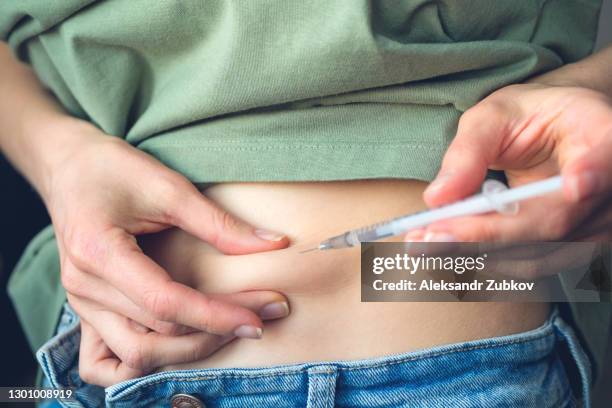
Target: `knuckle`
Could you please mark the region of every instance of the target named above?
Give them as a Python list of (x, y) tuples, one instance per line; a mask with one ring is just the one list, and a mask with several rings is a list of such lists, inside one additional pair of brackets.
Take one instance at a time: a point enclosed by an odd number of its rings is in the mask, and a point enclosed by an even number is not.
[(214, 327), (214, 323), (213, 318), (207, 310), (206, 312), (201, 315), (200, 322), (200, 327), (202, 331), (207, 332), (211, 332), (211, 328)]
[(78, 295), (82, 294), (82, 278), (80, 273), (77, 269), (70, 267), (62, 268), (61, 280), (62, 285), (66, 291), (73, 294)]
[(169, 295), (162, 290), (152, 290), (144, 293), (143, 298), (143, 305), (155, 319), (164, 321), (173, 320), (174, 314), (172, 308), (172, 304)]
[(500, 118), (505, 109), (502, 103), (494, 99), (490, 99), (481, 102), (464, 112), (459, 121), (459, 127), (471, 126), (476, 123), (483, 121), (481, 120), (494, 121)]
[(238, 224), (235, 218), (231, 216), (228, 212), (221, 209), (213, 210), (212, 217), (212, 221), (214, 229), (220, 233), (237, 229)]
[(82, 267), (86, 268), (91, 266), (103, 255), (104, 251), (102, 241), (94, 238), (94, 235), (86, 232), (76, 230), (69, 233), (65, 238), (65, 246), (70, 258), (77, 267)]
[(145, 342), (138, 342), (140, 343), (128, 346), (121, 357), (120, 357), (124, 364), (133, 369), (140, 370), (145, 370), (149, 368), (150, 358), (150, 353), (147, 352)]
[(99, 275), (104, 275), (107, 270), (112, 270), (112, 263), (117, 254), (132, 250), (138, 248), (136, 238), (119, 228), (110, 228), (104, 231), (92, 233), (78, 233), (73, 236), (67, 246), (70, 259), (77, 268)]
[(190, 349), (190, 361), (197, 361), (208, 356), (214, 352), (220, 346), (212, 344), (210, 341), (203, 341), (194, 341)]
[(176, 208), (180, 208), (180, 206), (184, 201), (190, 186), (181, 177), (170, 174), (161, 176), (157, 182), (156, 198), (162, 205), (160, 210), (162, 219), (169, 223), (173, 223), (176, 217)]
[[(201, 311), (202, 311), (199, 315), (199, 329), (204, 332), (210, 333), (214, 333), (214, 328), (217, 327), (215, 316), (218, 313), (214, 313), (214, 305), (215, 301), (207, 297), (203, 297), (201, 300)], [(214, 334), (219, 334), (218, 332)]]
[(180, 325), (175, 323), (156, 320), (151, 323), (150, 328), (156, 332), (164, 335), (171, 336), (175, 336), (180, 335), (184, 333), (184, 327)]

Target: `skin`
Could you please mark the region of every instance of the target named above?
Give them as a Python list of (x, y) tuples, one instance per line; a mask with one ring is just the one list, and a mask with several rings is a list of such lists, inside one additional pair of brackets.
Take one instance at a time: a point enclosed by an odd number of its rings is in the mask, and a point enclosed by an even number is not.
[(285, 248), (290, 241), (281, 234), (255, 228), (232, 216), (205, 198), (187, 179), (120, 139), (108, 136), (89, 123), (67, 115), (43, 88), (30, 68), (16, 61), (5, 44), (0, 43), (0, 150), (38, 191), (48, 210), (54, 225), (61, 261), (61, 277), (70, 303), (81, 317), (83, 326), (81, 369), (85, 380), (96, 383), (141, 375), (152, 367), (205, 357), (235, 336), (251, 338), (261, 337), (262, 318), (271, 319), (283, 317), (289, 313), (288, 301), (283, 295), (272, 291), (256, 291), (219, 296), (207, 295), (172, 280), (166, 272), (142, 252), (136, 241), (135, 235), (157, 232), (174, 226), (184, 230), (227, 254), (243, 254)]
[[(291, 245), (283, 250), (239, 256), (225, 256), (203, 242), (179, 230), (174, 229), (151, 235), (139, 241), (145, 251), (177, 280), (206, 293), (228, 293), (271, 287), (290, 298), (292, 313), (288, 318), (268, 323), (263, 338), (258, 341), (236, 339), (205, 359), (185, 363), (158, 367), (157, 371), (203, 368), (255, 367), (316, 361), (365, 359), (419, 350), (441, 345), (524, 332), (540, 326), (550, 313), (546, 303), (486, 302), (361, 302), (360, 248), (356, 247), (334, 251), (317, 251), (300, 254), (301, 250), (312, 247), (322, 240), (345, 230), (425, 209), (422, 194), (428, 183), (411, 180), (378, 179), (317, 183), (220, 183), (205, 190), (204, 194), (223, 208), (251, 223), (260, 223), (284, 232), (291, 238)], [(392, 237), (388, 241), (401, 242), (401, 237)]]
[[(235, 218), (206, 199), (185, 178), (117, 138), (109, 138), (89, 123), (67, 116), (52, 97), (46, 93), (30, 69), (13, 58), (5, 45), (0, 45), (0, 149), (36, 188), (49, 210), (57, 236), (62, 268), (62, 281), (68, 293), (68, 299), (82, 318), (81, 377), (89, 383), (108, 384), (143, 374), (157, 366), (195, 360), (211, 354), (238, 334), (257, 338), (263, 325), (260, 315), (267, 304), (282, 305), (285, 312), (273, 317), (284, 317), (289, 311), (285, 296), (271, 291), (246, 292), (222, 296), (206, 295), (173, 281), (163, 269), (142, 253), (135, 240), (135, 235), (157, 232), (175, 225), (228, 254), (245, 254), (286, 248), (289, 239), (273, 232), (257, 235), (254, 228)], [(563, 196), (536, 199), (510, 222), (492, 215), (442, 222), (406, 236), (407, 240), (445, 241), (460, 240), (488, 240), (506, 242), (519, 239), (609, 238), (612, 215), (607, 204), (611, 190), (612, 118), (611, 108), (612, 82), (607, 68), (612, 65), (612, 49), (534, 79), (528, 84), (508, 86), (494, 93), (463, 115), (456, 137), (445, 158), (440, 174), (423, 196), (430, 206), (439, 206), (476, 192), (488, 167), (505, 170), (513, 187), (561, 172), (565, 176)], [(187, 299), (190, 308), (180, 308)]]

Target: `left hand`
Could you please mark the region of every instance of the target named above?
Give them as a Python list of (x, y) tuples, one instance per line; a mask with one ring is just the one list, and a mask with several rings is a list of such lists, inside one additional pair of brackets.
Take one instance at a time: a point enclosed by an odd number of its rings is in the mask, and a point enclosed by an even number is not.
[[(125, 380), (143, 376), (160, 367), (193, 362), (204, 359), (236, 338), (234, 334), (218, 335), (201, 331), (192, 331), (180, 334), (163, 334), (152, 330), (130, 319), (87, 300), (71, 303), (81, 318), (81, 339), (79, 355), (79, 377), (87, 383), (107, 387)], [(251, 291), (225, 295), (206, 294), (210, 299), (216, 301), (224, 300), (259, 314), (263, 321), (285, 317), (281, 315), (262, 314), (262, 305), (270, 298), (266, 291)]]
[(410, 232), (404, 237), (408, 241), (481, 241), (494, 242), (579, 240), (590, 241), (610, 241), (612, 237), (612, 129), (612, 100), (602, 93), (585, 88), (569, 86), (553, 86), (537, 83), (528, 83), (505, 87), (495, 92), (464, 113), (460, 120), (457, 134), (445, 155), (439, 175), (424, 193), (425, 202), (432, 207), (443, 205), (466, 197), (477, 192), (485, 177), (487, 169), (504, 170), (511, 188), (562, 173), (564, 191), (522, 202), (519, 214), (512, 216), (493, 214), (462, 217), (437, 222), (424, 229)]

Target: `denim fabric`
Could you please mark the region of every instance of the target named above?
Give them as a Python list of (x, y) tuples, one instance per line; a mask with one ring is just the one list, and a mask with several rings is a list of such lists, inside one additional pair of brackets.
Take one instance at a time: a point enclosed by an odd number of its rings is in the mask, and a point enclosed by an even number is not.
[[(78, 407), (169, 407), (171, 398), (177, 394), (189, 394), (198, 398), (208, 407), (232, 408), (237, 407), (305, 407), (309, 408), (340, 407), (422, 407), (426, 408), (451, 407), (481, 407), (562, 408), (578, 406), (568, 379), (567, 370), (577, 371), (582, 382), (579, 386), (585, 406), (589, 407), (590, 364), (573, 331), (555, 310), (543, 325), (533, 330), (512, 335), (441, 346), (419, 351), (370, 359), (349, 361), (318, 362), (257, 368), (206, 369), (162, 372), (120, 383), (105, 389), (83, 383), (77, 374), (79, 333), (78, 318), (66, 306), (63, 319), (59, 334), (42, 347), (36, 355), (49, 382), (53, 387), (77, 386), (77, 401), (64, 405)], [(560, 356), (564, 350), (573, 358), (564, 365)]]
[[(42, 346), (36, 354), (39, 363), (44, 374), (41, 386), (59, 389), (64, 388), (76, 388), (76, 401), (63, 402), (63, 406), (72, 407), (94, 407), (103, 406), (104, 396), (104, 390), (100, 387), (84, 383), (80, 378), (78, 372), (78, 356), (80, 341), (80, 323), (79, 319), (67, 302), (65, 304), (57, 328), (56, 336)], [(38, 404), (38, 408), (52, 408), (61, 407), (62, 403), (58, 401), (47, 400)]]

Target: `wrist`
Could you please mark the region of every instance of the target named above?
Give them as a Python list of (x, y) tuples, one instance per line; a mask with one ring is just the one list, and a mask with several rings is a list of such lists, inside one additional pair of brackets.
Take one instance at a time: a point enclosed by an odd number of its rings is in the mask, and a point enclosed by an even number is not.
[(609, 68), (612, 63), (612, 47), (609, 47), (584, 59), (573, 63), (567, 64), (557, 69), (529, 79), (527, 83), (537, 83), (550, 86), (579, 87), (593, 90), (609, 97), (612, 97), (612, 77), (609, 73)]
[(53, 176), (62, 165), (69, 162), (70, 156), (89, 143), (93, 142), (99, 137), (104, 135), (97, 128), (88, 122), (72, 117), (61, 112), (53, 114), (47, 114), (34, 120), (29, 120), (24, 116), (21, 129), (21, 140), (29, 145), (22, 150), (29, 153), (27, 162), (20, 166), (26, 176), (40, 195), (45, 203), (49, 202)]
[(533, 77), (526, 81), (526, 83), (550, 86), (567, 87), (573, 87), (592, 88), (589, 84), (583, 77), (584, 75), (577, 74), (582, 70), (573, 63), (571, 63), (552, 71)]

